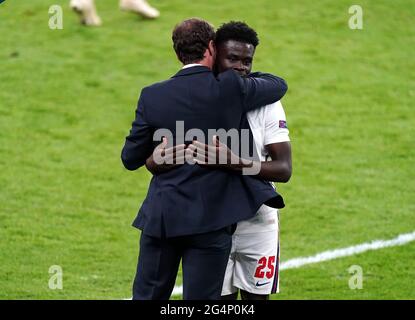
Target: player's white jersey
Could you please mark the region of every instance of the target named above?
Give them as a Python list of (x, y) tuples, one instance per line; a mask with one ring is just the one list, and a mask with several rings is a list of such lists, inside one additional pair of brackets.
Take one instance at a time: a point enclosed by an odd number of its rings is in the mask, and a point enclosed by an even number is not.
[[(239, 222), (236, 231), (232, 238), (232, 247), (224, 279), (222, 290), (222, 295), (228, 295), (235, 292), (239, 289), (256, 294), (269, 294), (279, 292), (279, 233), (278, 210), (263, 205), (252, 219)], [(265, 146), (270, 144), (290, 141), (287, 127), (285, 114), (280, 101), (273, 104), (247, 113), (248, 121), (252, 131), (257, 152), (261, 161), (266, 161), (268, 155)]]
[[(289, 131), (287, 127), (285, 113), (282, 105), (280, 101), (274, 103), (247, 113), (247, 118), (252, 131), (257, 153), (261, 161), (271, 160), (268, 156), (265, 146), (270, 144), (290, 141), (289, 136)], [(237, 225), (236, 234), (240, 234), (264, 232), (276, 230), (278, 227), (278, 214), (276, 209), (263, 205), (252, 219), (239, 222)]]

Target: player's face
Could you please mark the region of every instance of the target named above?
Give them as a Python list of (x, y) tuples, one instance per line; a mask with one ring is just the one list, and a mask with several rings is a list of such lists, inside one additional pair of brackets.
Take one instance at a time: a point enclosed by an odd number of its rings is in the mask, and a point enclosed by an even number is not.
[(243, 76), (247, 75), (251, 72), (253, 60), (255, 49), (253, 45), (246, 43), (233, 40), (228, 40), (217, 47), (216, 70), (220, 73), (230, 69), (233, 69)]

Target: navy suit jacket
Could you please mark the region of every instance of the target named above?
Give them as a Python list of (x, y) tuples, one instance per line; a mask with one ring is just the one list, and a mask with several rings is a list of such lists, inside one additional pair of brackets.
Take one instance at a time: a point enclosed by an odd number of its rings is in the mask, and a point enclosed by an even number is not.
[[(180, 71), (169, 80), (144, 88), (139, 99), (134, 122), (121, 154), (122, 162), (127, 169), (134, 170), (144, 165), (146, 161), (160, 141), (152, 141), (155, 130), (162, 128), (170, 130), (175, 138), (176, 130), (176, 121), (184, 121), (184, 131), (194, 128), (201, 129), (208, 138), (208, 129), (238, 129), (246, 112), (275, 102), (281, 99), (287, 90), (286, 81), (273, 75), (258, 73), (254, 77), (242, 78), (232, 69), (215, 77), (209, 68), (202, 66), (195, 66)], [(145, 199), (133, 224), (147, 235), (158, 237), (170, 237), (202, 233), (217, 230), (242, 220), (252, 218), (264, 202), (273, 207), (284, 207), (283, 200), (269, 183), (256, 178), (222, 170), (214, 170), (186, 163), (168, 172), (153, 176)]]

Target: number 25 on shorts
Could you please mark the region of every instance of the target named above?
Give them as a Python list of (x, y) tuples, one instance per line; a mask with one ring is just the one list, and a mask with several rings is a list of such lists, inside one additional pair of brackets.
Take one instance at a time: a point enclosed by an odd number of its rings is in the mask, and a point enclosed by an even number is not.
[[(270, 279), (274, 276), (275, 268), (275, 256), (271, 256), (269, 257), (263, 257), (258, 260), (258, 267), (256, 268), (255, 275), (253, 275), (257, 278), (264, 278), (265, 275), (268, 279)], [(267, 266), (268, 270), (268, 271), (265, 272), (264, 270)]]

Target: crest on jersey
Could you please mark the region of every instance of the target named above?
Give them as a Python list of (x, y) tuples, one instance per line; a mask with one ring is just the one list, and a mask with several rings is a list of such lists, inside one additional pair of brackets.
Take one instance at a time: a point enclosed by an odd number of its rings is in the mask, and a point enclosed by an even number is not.
[(285, 120), (279, 120), (279, 128), (287, 128), (287, 124)]

